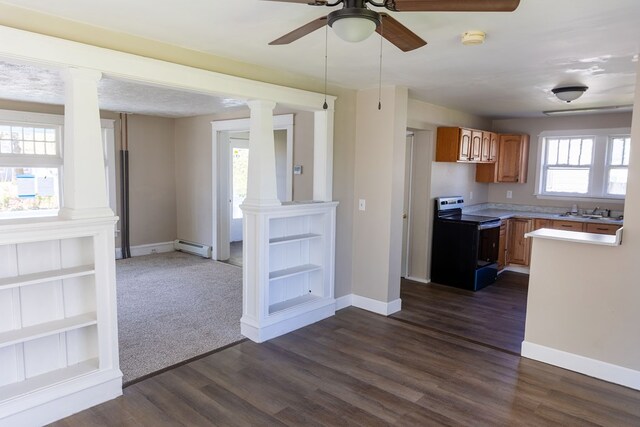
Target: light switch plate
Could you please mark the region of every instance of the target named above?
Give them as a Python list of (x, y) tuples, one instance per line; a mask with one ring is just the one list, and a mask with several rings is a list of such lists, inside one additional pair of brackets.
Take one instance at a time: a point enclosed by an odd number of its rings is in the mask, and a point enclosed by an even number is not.
[(510, 190), (509, 189), (506, 193), (506, 197), (507, 199), (511, 199), (512, 197), (512, 191)]
[(366, 204), (365, 199), (359, 199), (359, 210), (361, 211), (365, 211), (366, 207)]

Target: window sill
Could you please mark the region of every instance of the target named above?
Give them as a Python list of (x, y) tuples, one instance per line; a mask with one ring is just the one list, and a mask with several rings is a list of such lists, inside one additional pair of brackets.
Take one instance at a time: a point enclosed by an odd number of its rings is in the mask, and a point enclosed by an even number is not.
[(20, 211), (12, 211), (0, 212), (0, 221), (5, 220), (23, 219), (38, 218), (58, 216), (59, 209), (49, 209), (45, 210)]

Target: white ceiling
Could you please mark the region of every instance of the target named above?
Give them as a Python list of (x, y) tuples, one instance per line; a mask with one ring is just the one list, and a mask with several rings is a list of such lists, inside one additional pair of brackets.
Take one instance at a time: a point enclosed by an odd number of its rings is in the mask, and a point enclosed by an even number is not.
[[(637, 56), (640, 49), (640, 0), (521, 0), (520, 7), (512, 13), (394, 13), (394, 17), (430, 43), (412, 52), (404, 53), (385, 41), (383, 45), (383, 84), (408, 86), (412, 98), (488, 117), (520, 117), (540, 115), (540, 111), (567, 108), (566, 104), (556, 100), (549, 90), (561, 84), (580, 83), (590, 87), (585, 95), (570, 105), (574, 108), (632, 104)], [(81, 0), (0, 0), (7, 3), (114, 30), (140, 36), (250, 63), (281, 69), (321, 79), (324, 71), (324, 30), (319, 30), (289, 45), (268, 47), (268, 42), (295, 28), (329, 12), (330, 8), (257, 0), (113, 0), (100, 2)], [(375, 35), (360, 44), (350, 44), (340, 40), (329, 31), (329, 81), (342, 86), (357, 89), (377, 87), (380, 39)], [(488, 34), (484, 45), (471, 47), (460, 45), (460, 35), (466, 30), (482, 30)]]

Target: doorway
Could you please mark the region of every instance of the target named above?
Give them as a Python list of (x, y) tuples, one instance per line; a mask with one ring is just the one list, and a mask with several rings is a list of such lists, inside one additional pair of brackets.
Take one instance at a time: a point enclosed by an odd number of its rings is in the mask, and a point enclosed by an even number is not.
[[(213, 190), (213, 239), (212, 258), (221, 261), (226, 261), (235, 265), (242, 265), (242, 226), (243, 216), (240, 207), (246, 196), (249, 149), (249, 119), (238, 119), (212, 122), (213, 134), (213, 170), (218, 172), (211, 175), (214, 181)], [(293, 114), (274, 116), (274, 132), (277, 196), (280, 202), (291, 201), (293, 197)]]

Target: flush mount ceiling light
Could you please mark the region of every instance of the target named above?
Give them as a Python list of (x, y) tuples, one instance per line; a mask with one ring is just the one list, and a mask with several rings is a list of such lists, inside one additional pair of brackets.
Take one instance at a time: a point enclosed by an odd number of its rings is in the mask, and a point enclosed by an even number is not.
[(462, 35), (461, 42), (464, 45), (478, 45), (484, 43), (486, 35), (483, 31), (467, 31)]
[(557, 98), (568, 103), (569, 103), (581, 97), (588, 88), (587, 86), (581, 85), (575, 85), (573, 86), (569, 86), (557, 87), (551, 90)]
[(371, 10), (363, 8), (345, 8), (331, 12), (327, 17), (329, 26), (331, 26), (334, 31), (342, 40), (350, 42), (359, 42), (368, 38), (376, 29), (380, 24), (380, 14)]

